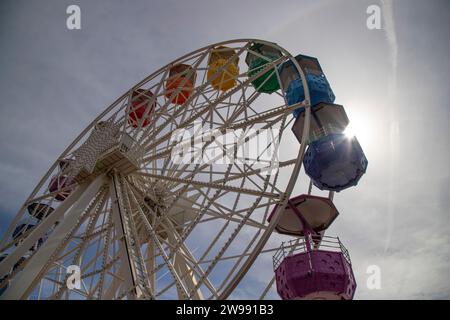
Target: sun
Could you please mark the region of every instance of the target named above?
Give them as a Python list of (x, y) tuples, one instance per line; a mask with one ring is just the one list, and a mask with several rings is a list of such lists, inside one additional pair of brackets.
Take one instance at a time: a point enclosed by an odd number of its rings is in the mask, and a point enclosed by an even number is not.
[(361, 144), (365, 145), (372, 144), (374, 137), (374, 120), (365, 112), (352, 112), (349, 116), (350, 122), (346, 129), (344, 130), (344, 134), (349, 138), (356, 137)]
[(347, 138), (351, 138), (355, 136), (355, 134), (354, 130), (352, 126), (348, 125), (346, 129), (345, 129), (343, 133), (344, 133)]

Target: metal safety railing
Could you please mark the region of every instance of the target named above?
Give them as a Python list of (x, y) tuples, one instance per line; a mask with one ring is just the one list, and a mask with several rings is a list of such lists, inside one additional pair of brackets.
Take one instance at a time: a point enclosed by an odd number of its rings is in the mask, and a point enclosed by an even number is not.
[[(338, 237), (324, 236), (310, 236), (309, 243), (310, 243), (311, 251), (324, 251), (339, 252), (341, 253), (350, 265), (351, 263), (350, 257), (348, 251), (344, 245), (343, 245)], [(273, 256), (273, 267), (275, 271), (286, 257), (301, 253), (307, 253), (307, 243), (305, 238), (298, 239), (282, 242), (280, 247)]]

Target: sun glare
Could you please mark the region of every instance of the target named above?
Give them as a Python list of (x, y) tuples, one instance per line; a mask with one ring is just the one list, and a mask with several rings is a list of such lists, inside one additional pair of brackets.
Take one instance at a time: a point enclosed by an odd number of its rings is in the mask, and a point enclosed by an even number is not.
[(345, 133), (346, 137), (351, 138), (355, 136), (354, 130), (351, 125), (348, 125), (346, 129), (344, 131), (344, 135)]
[(350, 138), (355, 136), (361, 144), (367, 145), (373, 142), (374, 134), (374, 122), (367, 116), (363, 114), (359, 113), (354, 113), (349, 115), (350, 121), (349, 125), (347, 127), (344, 132), (345, 135)]

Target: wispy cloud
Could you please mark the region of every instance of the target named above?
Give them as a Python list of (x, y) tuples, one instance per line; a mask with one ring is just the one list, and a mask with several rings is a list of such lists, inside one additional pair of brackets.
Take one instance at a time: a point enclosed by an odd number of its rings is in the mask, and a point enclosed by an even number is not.
[(392, 66), (392, 70), (390, 74), (388, 87), (389, 89), (389, 93), (391, 96), (395, 93), (397, 80), (398, 54), (398, 47), (396, 30), (395, 23), (393, 1), (391, 0), (381, 0), (382, 8), (382, 13), (384, 25), (384, 29), (389, 47), (389, 51), (390, 59)]

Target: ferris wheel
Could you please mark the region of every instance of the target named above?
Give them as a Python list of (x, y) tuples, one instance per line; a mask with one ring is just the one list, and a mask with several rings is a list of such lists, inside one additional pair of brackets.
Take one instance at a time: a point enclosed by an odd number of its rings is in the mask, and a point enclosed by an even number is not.
[[(275, 43), (252, 39), (240, 39), (213, 44), (188, 54), (161, 68), (134, 86), (103, 111), (61, 154), (28, 197), (7, 229), (0, 244), (0, 299), (222, 299), (238, 297), (237, 292), (255, 274), (255, 266), (269, 270), (270, 275), (254, 294), (255, 298), (266, 298), (274, 284), (281, 299), (352, 299), (356, 286), (348, 253), (338, 238), (325, 236), (324, 232), (339, 213), (332, 200), (334, 192), (356, 185), (367, 168), (367, 161), (357, 140), (343, 133), (349, 121), (342, 106), (334, 104), (334, 95), (316, 58), (300, 55), (294, 57)], [(295, 185), (301, 179), (310, 181), (308, 190), (303, 194), (290, 197)], [(328, 196), (312, 195), (313, 188), (328, 191)], [(274, 255), (269, 263), (260, 257), (268, 254)], [(306, 175), (302, 178), (299, 174), (303, 164)]]

